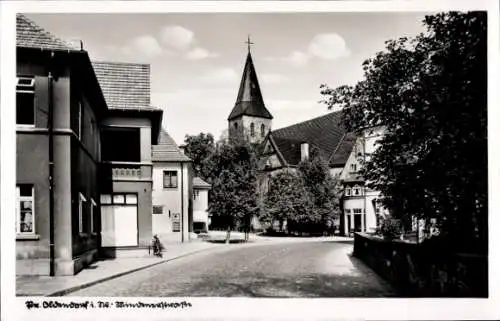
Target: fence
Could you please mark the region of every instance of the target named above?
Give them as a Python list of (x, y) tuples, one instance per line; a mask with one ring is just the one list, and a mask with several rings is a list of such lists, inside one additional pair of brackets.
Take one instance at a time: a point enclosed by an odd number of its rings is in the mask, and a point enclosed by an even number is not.
[(362, 260), (382, 277), (397, 288), (403, 296), (414, 297), (488, 297), (488, 257), (484, 255), (460, 253), (455, 253), (421, 244), (417, 244), (400, 241), (388, 241), (356, 232), (354, 243), (354, 256)]

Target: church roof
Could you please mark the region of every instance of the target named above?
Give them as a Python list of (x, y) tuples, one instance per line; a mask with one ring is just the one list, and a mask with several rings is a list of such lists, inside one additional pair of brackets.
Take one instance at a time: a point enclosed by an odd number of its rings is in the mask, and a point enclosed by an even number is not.
[(108, 105), (110, 109), (154, 110), (159, 109), (150, 105), (150, 65), (146, 64), (111, 62), (103, 62), (93, 61), (92, 64), (95, 72), (100, 84)]
[(301, 159), (301, 143), (308, 143), (310, 150), (315, 149), (323, 157), (328, 160), (331, 166), (337, 166), (342, 165), (346, 162), (355, 140), (355, 136), (347, 132), (342, 122), (342, 111), (332, 112), (332, 113), (279, 129), (271, 131), (269, 136), (273, 141), (276, 147), (281, 154), (288, 165), (297, 165)]
[(22, 14), (16, 14), (16, 47), (33, 48), (38, 48), (51, 50), (80, 51), (80, 49), (73, 45), (56, 37), (56, 36), (47, 31)]
[(184, 154), (173, 139), (167, 132), (163, 127), (160, 132), (158, 140), (158, 144), (152, 146), (152, 161), (161, 162), (188, 162), (192, 160)]
[(265, 106), (262, 95), (257, 76), (250, 51), (249, 50), (246, 60), (236, 102), (228, 118), (230, 120), (243, 115), (259, 117), (270, 119), (274, 118)]

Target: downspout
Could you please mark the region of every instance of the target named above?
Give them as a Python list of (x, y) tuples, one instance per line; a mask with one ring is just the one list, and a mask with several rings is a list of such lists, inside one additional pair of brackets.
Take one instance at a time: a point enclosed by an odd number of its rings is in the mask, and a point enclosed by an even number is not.
[(184, 184), (183, 176), (184, 178), (183, 171), (183, 163), (181, 160), (181, 242), (184, 243), (184, 201), (184, 190), (183, 188)]
[(53, 119), (53, 73), (52, 68), (54, 56), (54, 52), (51, 52), (51, 61), (49, 65), (48, 82), (48, 124), (49, 146), (49, 217), (49, 249), (50, 261), (49, 276), (55, 276), (55, 250), (54, 241), (55, 237), (54, 228), (54, 178), (54, 137), (53, 126), (54, 128)]

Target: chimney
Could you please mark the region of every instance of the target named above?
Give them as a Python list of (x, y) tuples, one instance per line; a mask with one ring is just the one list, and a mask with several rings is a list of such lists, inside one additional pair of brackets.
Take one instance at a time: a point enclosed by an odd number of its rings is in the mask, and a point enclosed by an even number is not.
[(184, 154), (185, 156), (185, 151), (186, 145), (180, 145), (179, 148), (183, 155)]
[(303, 161), (309, 158), (309, 144), (306, 142), (302, 142), (301, 145), (301, 161)]

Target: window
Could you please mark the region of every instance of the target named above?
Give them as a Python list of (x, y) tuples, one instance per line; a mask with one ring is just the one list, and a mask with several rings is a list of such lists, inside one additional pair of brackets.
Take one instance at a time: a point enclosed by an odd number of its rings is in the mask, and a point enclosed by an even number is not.
[(357, 168), (356, 164), (350, 164), (350, 168), (351, 172), (356, 172)]
[(351, 194), (351, 188), (349, 187), (348, 186), (345, 190), (345, 194), (346, 196), (350, 196)]
[(21, 234), (35, 234), (34, 214), (35, 216), (34, 207), (34, 189), (33, 185), (29, 184), (18, 184), (16, 190), (16, 233)]
[(356, 214), (361, 214), (363, 213), (363, 209), (359, 208), (355, 208), (354, 210), (353, 208), (353, 213)]
[(346, 209), (344, 210), (345, 214), (346, 215), (350, 215), (351, 213), (351, 209)]
[(353, 188), (353, 194), (354, 196), (358, 196), (361, 195), (361, 188), (357, 186)]
[(261, 137), (264, 137), (265, 135), (265, 126), (263, 123), (261, 126)]
[(193, 197), (196, 201), (197, 198), (199, 198), (199, 190), (193, 190)]
[(237, 129), (238, 127), (238, 123), (234, 123), (234, 128)]
[(91, 233), (93, 233), (95, 232), (94, 221), (95, 210), (97, 207), (97, 205), (95, 201), (91, 198), (91, 204), (90, 219), (90, 223)]
[(26, 126), (35, 126), (35, 79), (32, 77), (17, 77), (16, 96), (16, 124)]
[(84, 197), (82, 193), (79, 193), (79, 206), (78, 211), (79, 217), (78, 215), (79, 221), (78, 219), (79, 225), (79, 233), (83, 233), (84, 231), (84, 226), (83, 228), (84, 223), (83, 221), (84, 203), (86, 202), (86, 198)]
[(177, 180), (177, 171), (164, 171), (163, 180), (163, 187), (166, 188), (177, 188), (178, 183)]
[(161, 205), (154, 205), (153, 208), (153, 214), (163, 214), (163, 206)]
[(101, 205), (136, 205), (138, 202), (138, 198), (137, 194), (125, 194), (121, 193), (123, 194), (102, 194), (100, 197), (101, 201)]
[(251, 123), (250, 126), (250, 134), (253, 138), (255, 135), (255, 127), (254, 123)]

